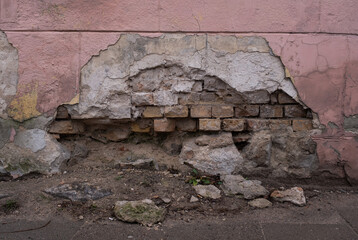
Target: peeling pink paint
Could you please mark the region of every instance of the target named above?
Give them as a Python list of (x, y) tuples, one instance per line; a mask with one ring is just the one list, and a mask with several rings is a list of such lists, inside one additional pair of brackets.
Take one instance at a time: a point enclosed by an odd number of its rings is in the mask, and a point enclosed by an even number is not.
[(110, 0), (78, 0), (74, 1), (64, 0), (3, 0), (17, 6), (17, 16), (16, 23), (0, 22), (0, 30), (39, 30), (43, 31), (62, 30), (109, 31), (118, 31), (157, 32), (164, 31), (219, 32), (286, 32), (304, 33), (312, 32), (347, 33), (358, 33), (358, 16), (356, 12), (358, 5), (357, 0), (337, 0), (333, 1), (307, 0), (296, 1), (278, 0), (272, 0), (268, 2), (264, 0), (211, 0), (197, 1), (185, 0), (181, 1), (173, 0)]
[[(358, 147), (357, 134), (346, 132), (343, 128), (344, 117), (358, 114), (358, 46), (358, 0), (321, 1), (317, 0), (290, 1), (284, 0), (274, 0), (269, 2), (262, 0), (211, 0), (205, 1), (149, 0), (115, 0), (111, 1), (101, 0), (92, 1), (86, 0), (71, 1), (67, 0), (0, 0), (0, 29), (5, 30), (10, 42), (19, 50), (19, 80), (17, 97), (33, 90), (31, 86), (37, 86), (37, 110), (42, 113), (53, 112), (57, 106), (71, 100), (79, 91), (80, 70), (90, 58), (117, 41), (121, 32), (128, 31), (138, 32), (143, 35), (158, 36), (162, 32), (221, 33), (256, 35), (265, 37), (276, 55), (280, 56), (284, 65), (288, 68), (301, 98), (305, 104), (318, 114), (321, 123), (328, 128), (320, 135), (312, 136), (316, 143), (322, 171), (329, 171), (333, 174), (342, 177), (346, 174), (352, 179), (358, 180)], [(334, 123), (338, 128), (330, 128), (329, 122)]]
[[(292, 35), (288, 37), (283, 37), (275, 35), (270, 35), (265, 37), (267, 38), (275, 53), (280, 56), (285, 66), (289, 69), (294, 81), (296, 87), (303, 102), (319, 115), (320, 122), (328, 127), (321, 135), (317, 135), (312, 138), (318, 143), (317, 149), (322, 171), (326, 170), (341, 177), (346, 173), (353, 182), (358, 180), (358, 147), (357, 134), (346, 132), (343, 128), (343, 124), (344, 118), (358, 113), (358, 37), (352, 36)], [(336, 124), (338, 129), (330, 128), (329, 122)]]
[(78, 92), (80, 69), (93, 55), (97, 55), (101, 49), (107, 48), (109, 44), (113, 44), (119, 39), (119, 34), (77, 33), (61, 33), (55, 32), (41, 33), (37, 32), (33, 33), (27, 32), (6, 32), (9, 40), (19, 51), (19, 71), (18, 91), (17, 95), (20, 96), (33, 90), (27, 86), (37, 85), (38, 101), (37, 110), (43, 113), (50, 112), (57, 108), (57, 106), (70, 101)]

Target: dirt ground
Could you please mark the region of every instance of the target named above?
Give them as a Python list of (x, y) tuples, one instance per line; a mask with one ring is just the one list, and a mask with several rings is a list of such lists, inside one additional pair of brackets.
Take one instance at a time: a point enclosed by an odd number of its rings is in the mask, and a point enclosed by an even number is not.
[[(34, 174), (11, 180), (3, 177), (0, 182), (0, 194), (6, 194), (10, 196), (0, 200), (0, 218), (5, 217), (21, 218), (25, 216), (30, 219), (42, 219), (48, 216), (62, 216), (80, 220), (84, 220), (93, 222), (113, 220), (113, 207), (115, 202), (119, 200), (139, 200), (147, 198), (154, 200), (158, 205), (165, 206), (168, 211), (165, 221), (178, 220), (190, 222), (210, 217), (223, 219), (241, 215), (247, 218), (254, 218), (257, 210), (253, 210), (241, 196), (225, 196), (223, 193), (221, 199), (215, 200), (199, 198), (199, 202), (191, 203), (188, 199), (196, 195), (189, 180), (193, 178), (193, 171), (190, 167), (180, 164), (177, 160), (177, 156), (169, 156), (157, 146), (149, 143), (135, 145), (126, 143), (106, 144), (91, 141), (86, 143), (90, 155), (83, 159), (71, 160), (61, 174), (49, 176)], [(259, 211), (268, 211), (267, 218), (285, 219), (285, 215), (281, 209), (287, 209), (298, 218), (305, 213), (305, 209), (316, 209), (318, 213), (322, 209), (329, 208), (332, 202), (339, 202), (344, 199), (344, 204), (358, 202), (358, 188), (349, 186), (346, 182), (339, 181), (287, 180), (257, 179), (262, 181), (264, 186), (271, 192), (276, 189), (299, 186), (304, 189), (308, 204), (304, 207), (298, 207), (288, 203), (281, 203), (273, 202), (273, 207)], [(98, 200), (83, 202), (76, 202), (51, 196), (43, 192), (45, 189), (63, 184), (73, 182), (85, 182), (104, 189), (110, 189), (113, 194)], [(158, 166), (147, 169), (121, 169), (115, 162), (120, 158), (133, 157), (133, 151), (138, 156), (144, 155), (148, 156), (153, 155), (156, 159), (160, 159)], [(216, 178), (209, 178), (212, 183), (220, 187), (220, 181)], [(322, 210), (322, 221), (328, 221), (333, 216), (327, 216)], [(171, 202), (165, 203), (161, 198), (169, 198)], [(71, 141), (66, 144), (71, 145)]]

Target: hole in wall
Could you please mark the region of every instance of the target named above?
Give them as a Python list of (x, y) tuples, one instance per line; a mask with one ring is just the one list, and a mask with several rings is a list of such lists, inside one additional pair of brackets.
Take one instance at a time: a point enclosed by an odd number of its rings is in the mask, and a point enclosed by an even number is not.
[[(148, 152), (164, 151), (160, 158), (164, 159), (166, 154), (172, 157), (166, 163), (182, 158), (186, 139), (208, 135), (217, 136), (223, 133), (230, 133), (231, 140), (230, 144), (234, 146), (241, 159), (233, 169), (248, 174), (264, 167), (274, 176), (280, 177), (290, 174), (308, 178), (312, 170), (316, 168), (317, 161), (314, 142), (309, 140), (309, 131), (313, 129), (312, 111), (292, 97), (294, 88), (290, 80), (285, 79), (283, 66), (279, 59), (266, 52), (251, 52), (247, 50), (224, 54), (216, 49), (208, 47), (200, 50), (183, 47), (176, 52), (168, 47), (174, 47), (164, 38), (150, 38), (135, 36), (133, 45), (127, 49), (120, 50), (121, 40), (115, 45), (94, 58), (82, 69), (79, 104), (74, 106), (63, 105), (58, 107), (56, 118), (48, 131), (63, 143), (90, 140), (108, 146), (108, 151), (113, 151), (105, 162), (130, 155), (132, 159), (150, 158), (156, 156), (145, 156), (144, 152), (133, 153), (134, 149), (126, 151), (127, 146), (151, 144), (158, 146), (155, 150), (147, 148)], [(190, 65), (196, 53), (201, 60), (201, 68)], [(156, 55), (147, 51), (160, 51), (161, 44), (165, 45), (164, 53)], [(168, 38), (174, 42), (189, 41), (188, 38)], [(231, 64), (236, 61), (245, 66), (233, 68)], [(221, 65), (230, 73), (222, 72)], [(308, 146), (313, 146), (314, 150), (307, 151)], [(282, 81), (274, 88), (272, 84)], [(210, 143), (201, 148), (210, 148)], [(217, 62), (210, 64), (210, 58)], [(282, 85), (283, 89), (276, 89)]]

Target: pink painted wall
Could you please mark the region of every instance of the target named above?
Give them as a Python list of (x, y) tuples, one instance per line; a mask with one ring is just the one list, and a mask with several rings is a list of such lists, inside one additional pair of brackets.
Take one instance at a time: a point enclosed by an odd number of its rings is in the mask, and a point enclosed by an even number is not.
[[(265, 37), (276, 55), (280, 56), (284, 64), (289, 70), (302, 100), (319, 115), (320, 120), (327, 128), (323, 134), (312, 136), (318, 145), (319, 158), (321, 162), (321, 170), (330, 175), (343, 177), (347, 174), (350, 180), (358, 182), (358, 134), (345, 131), (343, 127), (344, 118), (358, 113), (358, 0), (352, 0), (249, 0), (129, 0), (13, 0), (0, 0), (0, 29), (6, 33), (10, 42), (19, 50), (19, 84), (17, 98), (31, 90), (28, 86), (37, 86), (37, 111), (41, 113), (53, 112), (57, 106), (71, 100), (78, 92), (80, 69), (91, 57), (109, 45), (115, 43), (121, 33), (128, 32), (157, 35), (163, 32), (212, 33), (246, 34), (257, 35)], [(331, 128), (328, 123), (334, 123), (337, 127)]]

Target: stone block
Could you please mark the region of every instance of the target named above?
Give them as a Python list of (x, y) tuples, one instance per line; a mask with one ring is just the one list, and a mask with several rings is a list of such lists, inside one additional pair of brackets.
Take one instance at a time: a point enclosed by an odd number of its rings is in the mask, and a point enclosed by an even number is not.
[(308, 119), (295, 119), (293, 120), (292, 121), (292, 126), (294, 131), (304, 131), (311, 130), (313, 127), (312, 120)]
[(262, 104), (269, 103), (270, 101), (270, 94), (265, 90), (260, 90), (252, 92), (247, 92), (243, 93), (244, 96), (247, 103), (252, 104)]
[(173, 119), (155, 119), (154, 122), (154, 131), (157, 132), (174, 132), (175, 130), (175, 120)]
[(284, 116), (286, 117), (293, 118), (297, 117), (298, 118), (302, 117), (302, 118), (306, 117), (307, 113), (307, 111), (300, 105), (285, 105), (284, 108)]
[(179, 80), (175, 83), (177, 84), (174, 84), (173, 89), (175, 92), (182, 92), (187, 93), (191, 92), (193, 87), (195, 83), (195, 81)]
[(153, 95), (152, 93), (133, 93), (132, 96), (132, 104), (137, 106), (141, 106), (152, 105), (154, 104), (154, 100)]
[(270, 103), (273, 104), (278, 104), (278, 94), (276, 91), (274, 94), (273, 92), (270, 96)]
[(112, 127), (106, 130), (102, 135), (104, 137), (108, 140), (113, 141), (115, 142), (124, 140), (128, 138), (131, 132), (131, 129), (126, 125), (119, 125), (118, 128), (116, 128)]
[(205, 77), (204, 80), (204, 90), (211, 91), (223, 90), (227, 88), (227, 84), (225, 83), (221, 80), (217, 78), (213, 77)]
[(264, 105), (260, 106), (260, 117), (265, 118), (278, 118), (283, 117), (283, 107), (279, 105)]
[(234, 115), (234, 108), (231, 106), (213, 106), (212, 109), (212, 116), (215, 117), (222, 118), (233, 117)]
[(170, 91), (158, 91), (153, 93), (154, 103), (154, 105), (165, 106), (169, 106), (178, 104), (178, 96)]
[(269, 129), (270, 120), (262, 119), (246, 119), (247, 121), (247, 130), (252, 131), (259, 131)]
[(284, 92), (280, 92), (278, 95), (278, 102), (281, 104), (287, 104), (298, 103), (295, 100), (285, 93)]
[(219, 119), (199, 119), (199, 130), (206, 131), (220, 131), (221, 127), (221, 120)]
[(226, 94), (222, 97), (225, 102), (229, 104), (244, 104), (245, 102), (244, 97), (240, 94), (236, 92), (233, 90), (226, 90), (224, 93)]
[(145, 127), (141, 126), (138, 122), (134, 122), (131, 124), (131, 128), (132, 132), (139, 133), (149, 133), (151, 131), (151, 127), (149, 126)]
[(197, 120), (188, 118), (189, 119), (183, 119), (179, 121), (176, 122), (176, 127), (178, 131), (191, 132), (195, 132), (197, 129)]
[(75, 121), (65, 120), (63, 121), (56, 121), (51, 124), (49, 131), (49, 133), (58, 134), (79, 134), (84, 132), (85, 128), (83, 123)]
[(201, 81), (195, 81), (195, 82), (192, 88), (192, 91), (197, 92), (201, 92), (203, 89), (203, 82)]
[(147, 107), (144, 111), (142, 115), (145, 118), (158, 118), (163, 117), (162, 109), (159, 107)]
[(191, 117), (196, 118), (210, 118), (212, 115), (212, 108), (211, 106), (201, 105), (195, 105), (191, 107), (190, 113)]
[(182, 105), (195, 104), (199, 102), (200, 100), (200, 93), (193, 93), (189, 94), (179, 94), (179, 104)]
[(165, 114), (164, 112), (165, 117), (170, 118), (183, 118), (188, 117), (188, 107), (186, 106), (179, 105), (177, 106), (165, 107)]
[(285, 129), (289, 126), (291, 126), (291, 120), (281, 119), (273, 119), (269, 121), (269, 128), (272, 130), (278, 130)]
[(226, 131), (240, 132), (245, 130), (246, 120), (244, 119), (224, 119), (223, 122), (223, 130)]
[(259, 105), (242, 105), (235, 108), (235, 117), (255, 117), (259, 115)]
[(70, 116), (69, 116), (67, 108), (63, 106), (60, 106), (57, 108), (56, 119), (69, 119)]
[(217, 98), (216, 94), (212, 92), (202, 92), (200, 95), (200, 101), (205, 102), (216, 102)]

